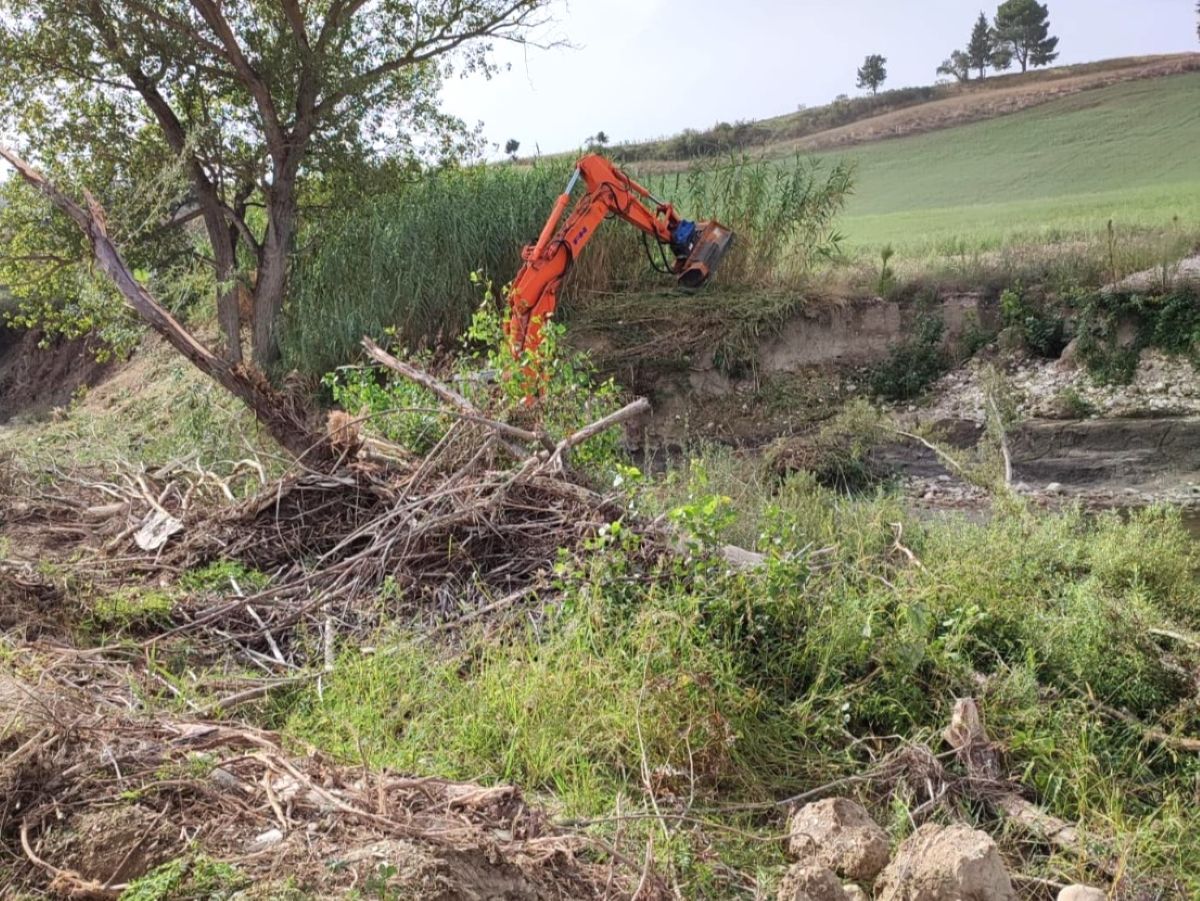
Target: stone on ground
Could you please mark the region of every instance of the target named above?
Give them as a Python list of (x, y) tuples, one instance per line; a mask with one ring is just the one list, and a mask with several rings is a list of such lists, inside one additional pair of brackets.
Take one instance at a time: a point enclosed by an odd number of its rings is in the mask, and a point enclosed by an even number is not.
[(889, 842), (886, 834), (872, 819), (862, 806), (846, 798), (832, 798), (805, 805), (792, 817), (789, 830), (789, 852), (799, 863), (825, 866), (844, 878), (858, 882), (871, 882), (887, 864), (889, 853)]
[(1106, 901), (1107, 895), (1102, 889), (1081, 885), (1071, 885), (1063, 888), (1058, 895), (1058, 901)]
[(795, 864), (786, 874), (780, 884), (777, 897), (779, 901), (847, 901), (847, 895), (836, 875), (826, 867), (801, 864)]
[(925, 824), (901, 844), (893, 860), (882, 873), (876, 886), (876, 901), (1014, 901), (1016, 896), (1008, 874), (994, 842), (987, 834), (964, 825), (945, 827), (935, 824)]
[(855, 884), (847, 884), (842, 887), (847, 901), (869, 901), (869, 897), (864, 889)]

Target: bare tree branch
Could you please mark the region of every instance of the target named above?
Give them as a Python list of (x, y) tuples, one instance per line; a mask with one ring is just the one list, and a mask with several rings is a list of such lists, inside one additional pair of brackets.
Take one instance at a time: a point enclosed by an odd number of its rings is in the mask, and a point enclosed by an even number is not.
[(299, 44), (307, 51), (310, 47), (303, 13), (297, 0), (280, 0), (286, 18), (294, 36)]
[(334, 0), (325, 21), (322, 26), (317, 43), (317, 48), (319, 52), (324, 50), (327, 44), (343, 21), (352, 19), (368, 0), (350, 0), (349, 4), (340, 0)]
[(388, 75), (450, 52), (471, 41), (483, 38), (504, 36), (504, 32), (519, 29), (529, 24), (529, 18), (535, 10), (526, 0), (514, 0), (510, 4), (475, 26), (459, 33), (451, 33), (453, 21), (448, 22), (435, 33), (414, 43), (402, 56), (386, 61), (344, 82), (339, 89), (327, 96), (318, 104), (315, 111), (318, 118), (328, 114), (343, 100)]
[(73, 220), (89, 241), (93, 255), (100, 269), (111, 278), (121, 294), (142, 320), (201, 371), (250, 407), (279, 443), (298, 457), (320, 458), (328, 453), (327, 444), (305, 427), (289, 399), (272, 388), (264, 376), (255, 369), (233, 364), (215, 355), (196, 340), (179, 321), (160, 305), (138, 281), (109, 237), (104, 211), (91, 195), (85, 193), (87, 208), (81, 206), (61, 191), (36, 169), (6, 146), (0, 144), (0, 157), (8, 161), (23, 179), (49, 199), (52, 204)]
[(126, 6), (135, 11), (144, 15), (153, 22), (186, 38), (200, 48), (220, 58), (229, 59), (228, 55), (222, 46), (214, 42), (189, 23), (167, 16), (152, 4), (144, 3), (139, 0), (123, 0)]

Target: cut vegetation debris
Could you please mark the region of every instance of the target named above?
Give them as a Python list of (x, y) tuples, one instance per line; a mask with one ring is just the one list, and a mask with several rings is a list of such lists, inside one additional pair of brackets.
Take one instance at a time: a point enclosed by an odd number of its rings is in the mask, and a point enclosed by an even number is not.
[[(525, 897), (761, 897), (785, 881), (789, 809), (806, 802), (848, 794), (867, 809), (895, 848), (917, 828), (963, 824), (988, 831), (1016, 886), (1101, 882), (1122, 898), (1148, 886), (1169, 896), (1200, 892), (1194, 842), (1195, 674), (1200, 671), (1200, 555), (1174, 512), (1150, 509), (1130, 516), (1038, 513), (1001, 498), (986, 523), (915, 521), (889, 495), (838, 496), (800, 473), (779, 481), (752, 461), (709, 455), (677, 475), (650, 480), (615, 457), (578, 453), (599, 430), (643, 409), (634, 403), (551, 439), (509, 413), (498, 385), (490, 407), (372, 347), (370, 353), (430, 393), (423, 405), (449, 424), (426, 454), (385, 441), (367, 417), (336, 416), (330, 439), (343, 461), (326, 473), (298, 470), (246, 500), (230, 502), (214, 477), (168, 468), (116, 478), (9, 470), (0, 522), (5, 742), (0, 774), (12, 786), (0, 825), (10, 885), (100, 896), (160, 883), (186, 886), (151, 897), (187, 897), (198, 878), (217, 896), (252, 881), (265, 896), (323, 897), (357, 883), (402, 897), (445, 882), (447, 897), (506, 879)], [(137, 551), (130, 530), (159, 507), (185, 525), (156, 552)], [(987, 735), (943, 729), (962, 719), (961, 697), (973, 697), (987, 717)], [(539, 799), (526, 807), (512, 785)], [(96, 835), (108, 837), (99, 867)]]
[(29, 890), (69, 899), (228, 898), (256, 883), (275, 884), (264, 898), (330, 897), (374, 885), (389, 898), (464, 898), (505, 896), (525, 899), (598, 898), (629, 894), (641, 883), (643, 899), (667, 897), (659, 881), (643, 879), (636, 863), (611, 857), (607, 864), (587, 860), (593, 849), (603, 855), (604, 845), (577, 832), (554, 828), (543, 811), (526, 804), (517, 789), (374, 771), (309, 750), (306, 755), (289, 752), (280, 736), (262, 730), (179, 715), (145, 716), (128, 668), (98, 655), (44, 646), (25, 650), (16, 668), (28, 678), (0, 672), (0, 708), (4, 715), (0, 784), (6, 804), (0, 820), (7, 860), (0, 867), (5, 892)]

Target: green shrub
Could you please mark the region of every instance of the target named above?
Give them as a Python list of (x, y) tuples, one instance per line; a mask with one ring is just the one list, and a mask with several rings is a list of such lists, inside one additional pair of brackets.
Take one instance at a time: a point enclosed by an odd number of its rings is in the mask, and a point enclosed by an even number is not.
[[(1123, 384), (1133, 380), (1142, 350), (1152, 347), (1171, 354), (1188, 356), (1196, 366), (1200, 366), (1200, 294), (1192, 287), (1184, 286), (1162, 295), (1092, 292), (1071, 298), (1078, 315), (1078, 345), (1081, 358), (1094, 377), (1103, 383)], [(1132, 340), (1123, 340), (1122, 326), (1132, 329)]]
[(1066, 419), (1087, 419), (1097, 414), (1097, 408), (1073, 387), (1068, 386), (1057, 393), (1052, 402), (1054, 411), (1059, 416)]
[(1026, 293), (1019, 282), (1002, 293), (1000, 301), (1002, 318), (1005, 326), (1018, 330), (1026, 349), (1043, 358), (1057, 359), (1065, 346), (1065, 326), (1062, 317), (1042, 303), (1037, 303)]
[(869, 376), (869, 384), (873, 394), (890, 401), (904, 401), (916, 398), (949, 368), (950, 362), (942, 343), (945, 328), (944, 321), (938, 316), (923, 313), (916, 321), (912, 338), (893, 347), (887, 359), (873, 368)]
[[(514, 359), (504, 328), (507, 306), (502, 308), (490, 282), (473, 273), (472, 282), (482, 287), (484, 297), (461, 341), (463, 353), (443, 364), (444, 376), (484, 414), (500, 421), (523, 415), (527, 393), (536, 392), (538, 425), (550, 435), (562, 438), (618, 409), (623, 394), (612, 379), (600, 381), (587, 355), (562, 345), (563, 326), (553, 321), (544, 324), (536, 362), (530, 352)], [(362, 417), (365, 428), (379, 434), (417, 454), (425, 454), (444, 437), (456, 419), (430, 391), (380, 366), (343, 366), (321, 379), (334, 401), (356, 417)], [(583, 473), (608, 481), (624, 461), (620, 431), (610, 428), (573, 449), (572, 461)], [(528, 373), (535, 364), (540, 375), (540, 383), (532, 386)]]
[(237, 897), (239, 890), (248, 886), (249, 880), (228, 864), (213, 860), (203, 855), (176, 858), (166, 862), (130, 883), (119, 896), (125, 901), (221, 901)]
[(87, 620), (89, 625), (106, 633), (116, 633), (127, 632), (141, 634), (169, 623), (175, 600), (172, 594), (165, 590), (148, 587), (126, 587), (96, 597), (90, 602)]

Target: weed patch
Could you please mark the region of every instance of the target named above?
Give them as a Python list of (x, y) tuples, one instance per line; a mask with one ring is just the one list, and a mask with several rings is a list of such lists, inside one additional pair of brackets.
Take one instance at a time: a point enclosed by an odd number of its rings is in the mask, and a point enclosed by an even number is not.
[(174, 859), (163, 864), (131, 883), (120, 896), (125, 901), (184, 901), (188, 899), (203, 899), (207, 901), (222, 901), (233, 898), (240, 889), (245, 888), (247, 881), (230, 865), (212, 860), (202, 854)]
[[(345, 756), (420, 772), (481, 775), (490, 780), (514, 780), (554, 793), (571, 815), (596, 816), (637, 807), (649, 778), (659, 799), (688, 797), (694, 808), (788, 796), (867, 766), (864, 745), (888, 735), (933, 736), (945, 725), (955, 696), (980, 696), (991, 727), (1043, 804), (1093, 837), (1174, 829), (1192, 790), (1192, 766), (1145, 750), (1143, 734), (1103, 715), (1104, 708), (1126, 710), (1143, 723), (1186, 735), (1200, 724), (1187, 672), (1200, 663), (1200, 653), (1186, 646), (1166, 655), (1151, 631), (1200, 628), (1199, 557), (1176, 512), (1156, 508), (1129, 517), (1034, 513), (1011, 501), (997, 506), (988, 522), (913, 521), (887, 495), (849, 499), (815, 485), (810, 475), (749, 477), (754, 466), (709, 456), (675, 479), (642, 482), (634, 491), (640, 509), (670, 512), (697, 537), (690, 557), (665, 562), (648, 578), (639, 578), (628, 565), (639, 538), (628, 530), (608, 529), (578, 558), (564, 559), (556, 572), (563, 599), (534, 626), (512, 628), (501, 641), (468, 639), (461, 653), (446, 655), (403, 629), (389, 633), (369, 657), (353, 651), (342, 658), (320, 694), (307, 690), (289, 706), (286, 731)], [(733, 573), (704, 550), (730, 538), (748, 539), (766, 558), (761, 569)], [(667, 854), (695, 897), (705, 897), (705, 878), (687, 850), (672, 846)], [(1148, 854), (1130, 862), (1133, 872), (1182, 871)], [(721, 822), (755, 829), (733, 814)]]
[(887, 359), (875, 367), (868, 377), (871, 390), (874, 395), (890, 401), (904, 401), (916, 398), (949, 368), (950, 362), (942, 343), (945, 326), (941, 317), (923, 313), (917, 320), (912, 337), (892, 348)]
[(1078, 345), (1081, 358), (1093, 376), (1103, 383), (1124, 385), (1133, 379), (1143, 349), (1154, 347), (1171, 354), (1188, 356), (1196, 366), (1200, 366), (1200, 295), (1192, 288), (1184, 287), (1163, 295), (1149, 295), (1114, 293), (1089, 293), (1072, 299), (1078, 318)]

